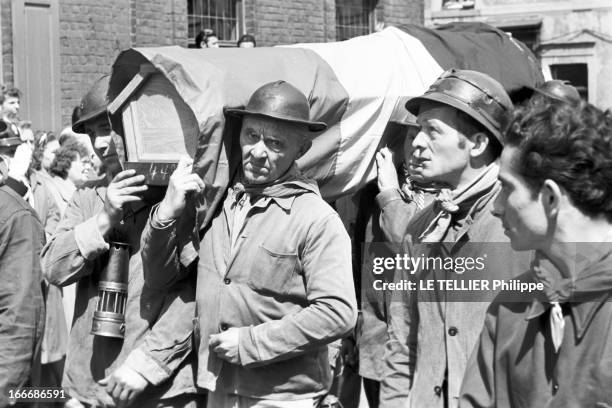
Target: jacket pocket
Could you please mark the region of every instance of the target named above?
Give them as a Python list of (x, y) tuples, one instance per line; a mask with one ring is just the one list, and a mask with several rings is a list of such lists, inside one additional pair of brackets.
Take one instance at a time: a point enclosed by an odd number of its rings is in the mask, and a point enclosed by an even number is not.
[(296, 273), (298, 258), (297, 254), (290, 254), (282, 253), (268, 249), (262, 245), (258, 247), (252, 260), (252, 265), (247, 280), (247, 285), (254, 290), (263, 294), (275, 295), (282, 295), (286, 294), (290, 286), (289, 284)]

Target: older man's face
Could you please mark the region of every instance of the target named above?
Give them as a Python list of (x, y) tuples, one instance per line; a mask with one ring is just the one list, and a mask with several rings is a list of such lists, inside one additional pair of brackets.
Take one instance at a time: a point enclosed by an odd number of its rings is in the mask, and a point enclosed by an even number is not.
[(300, 126), (275, 120), (246, 115), (244, 119), (240, 135), (240, 143), (242, 154), (243, 171), (246, 182), (250, 184), (264, 184), (272, 182), (278, 179), (287, 172), (292, 165), (308, 148), (305, 134), (306, 130)]

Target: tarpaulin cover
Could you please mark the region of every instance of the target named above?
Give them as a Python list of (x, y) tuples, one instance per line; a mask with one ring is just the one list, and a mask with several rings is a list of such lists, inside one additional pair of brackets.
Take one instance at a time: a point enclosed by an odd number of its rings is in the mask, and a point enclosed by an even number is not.
[[(444, 70), (452, 67), (478, 70), (489, 74), (501, 82), (509, 92), (524, 86), (535, 86), (543, 80), (537, 61), (525, 47), (497, 29), (481, 24), (455, 24), (438, 31), (416, 26), (391, 27), (380, 32), (341, 42), (317, 44), (300, 44), (284, 47), (244, 49), (187, 49), (179, 47), (137, 48), (120, 53), (113, 66), (109, 98), (113, 99), (140, 69), (141, 64), (151, 64), (165, 75), (195, 115), (200, 134), (194, 167), (207, 184), (206, 193), (197, 199), (197, 222), (184, 221), (201, 228), (209, 221), (227, 187), (234, 169), (238, 166), (236, 143), (240, 123), (233, 119), (226, 121), (223, 108), (244, 106), (255, 89), (271, 81), (286, 80), (302, 91), (310, 101), (312, 120), (327, 122), (329, 128), (315, 139), (312, 148), (297, 163), (305, 173), (318, 181), (323, 196), (330, 199), (354, 192), (375, 177), (374, 157), (377, 150), (387, 142), (382, 136), (398, 105), (398, 100), (422, 94)], [(195, 248), (191, 247), (184, 254), (183, 264), (187, 264), (195, 258)], [(197, 248), (197, 239), (195, 234), (192, 240)]]

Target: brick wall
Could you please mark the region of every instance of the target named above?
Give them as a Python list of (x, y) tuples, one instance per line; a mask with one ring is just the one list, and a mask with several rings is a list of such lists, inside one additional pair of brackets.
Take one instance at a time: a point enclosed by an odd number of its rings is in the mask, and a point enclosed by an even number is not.
[(11, 0), (0, 0), (0, 18), (1, 34), (2, 70), (3, 76), (0, 81), (9, 86), (13, 85), (13, 74), (12, 29), (11, 6)]
[[(55, 0), (59, 3), (61, 80), (62, 103), (61, 107), (62, 123), (68, 126), (73, 107), (78, 105), (83, 94), (97, 78), (110, 72), (111, 65), (120, 51), (134, 46), (187, 45), (187, 0)], [(259, 46), (265, 46), (303, 42), (322, 42), (335, 41), (335, 0), (243, 0), (246, 31), (255, 35)], [(408, 22), (422, 23), (423, 0), (377, 0), (377, 20), (390, 24), (400, 24)], [(11, 0), (0, 0), (0, 13), (2, 65), (2, 82), (12, 86), (13, 78), (13, 66)]]
[(423, 0), (381, 0), (383, 4), (383, 20), (386, 25), (400, 25), (409, 23), (422, 25), (424, 20), (424, 4)]
[(258, 45), (265, 46), (305, 42), (325, 42), (328, 35), (329, 21), (326, 15), (326, 0), (304, 0), (300, 1), (282, 0), (247, 0), (244, 5), (245, 11), (245, 24), (248, 32), (255, 34)]
[(123, 0), (107, 0), (103, 2), (76, 0), (61, 0), (59, 14), (60, 24), (60, 40), (62, 111), (62, 124), (69, 125), (73, 107), (78, 105), (82, 96), (95, 80), (104, 74), (109, 74), (112, 63), (120, 51), (130, 47), (130, 13), (129, 4)]
[(73, 107), (78, 105), (82, 96), (96, 79), (102, 75), (110, 72), (111, 65), (121, 51), (135, 46), (187, 45), (187, 33), (186, 0), (149, 0), (145, 1), (133, 0), (107, 0), (103, 1), (89, 0), (60, 0), (60, 38), (62, 78), (62, 124), (69, 125)]
[[(247, 32), (255, 34), (259, 45), (267, 46), (300, 42), (320, 42), (335, 41), (335, 0), (304, 0), (299, 2), (286, 0), (244, 0), (245, 24)], [(387, 25), (399, 25), (409, 23), (422, 24), (424, 19), (423, 0), (379, 0), (376, 5), (377, 21), (383, 22)]]
[(131, 20), (132, 34), (131, 38), (133, 46), (187, 45), (187, 1), (183, 0), (131, 0)]

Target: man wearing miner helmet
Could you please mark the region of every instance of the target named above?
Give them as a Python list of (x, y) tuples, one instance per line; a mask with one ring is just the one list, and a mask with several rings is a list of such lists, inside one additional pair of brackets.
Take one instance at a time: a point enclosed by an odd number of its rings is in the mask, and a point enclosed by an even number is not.
[[(81, 103), (81, 115), (72, 127), (75, 132), (89, 134), (96, 153), (105, 166), (109, 183), (77, 190), (71, 200), (53, 238), (43, 249), (43, 263), (48, 281), (61, 287), (78, 281), (74, 313), (62, 385), (73, 398), (70, 407), (124, 406), (128, 403), (140, 407), (196, 407), (201, 397), (197, 395), (193, 381), (192, 363), (188, 357), (191, 346), (192, 324), (175, 319), (176, 315), (193, 315), (195, 308), (193, 288), (188, 282), (179, 283), (171, 290), (163, 293), (145, 288), (139, 248), (141, 234), (151, 207), (138, 195), (146, 190), (144, 176), (135, 174), (133, 170), (122, 171), (112, 137), (112, 131), (106, 111), (109, 77), (105, 76), (96, 81)], [(109, 248), (112, 241), (129, 244), (127, 299), (124, 314), (125, 324), (116, 327), (119, 334), (97, 332), (92, 335), (94, 313), (97, 309), (101, 276), (110, 267)], [(168, 342), (167, 333), (172, 333), (177, 337)]]
[[(487, 75), (474, 71), (453, 69), (446, 72), (421, 96), (407, 101), (406, 108), (416, 116), (420, 130), (412, 142), (413, 151), (408, 165), (411, 173), (420, 180), (437, 183), (445, 187), (432, 204), (416, 214), (408, 226), (402, 249), (413, 257), (429, 257), (455, 261), (481, 258), (485, 264), (484, 270), (433, 267), (419, 268), (415, 271), (397, 268), (395, 282), (415, 276), (418, 281), (433, 280), (451, 280), (459, 277), (483, 279), (489, 278), (506, 279), (519, 274), (526, 261), (514, 259), (509, 245), (490, 247), (488, 243), (508, 243), (501, 224), (491, 213), (494, 199), (500, 190), (497, 181), (499, 169), (497, 162), (503, 144), (502, 133), (510, 118), (513, 105), (502, 85)], [(462, 297), (444, 290), (429, 291), (417, 290), (391, 292), (389, 335), (385, 355), (386, 366), (381, 391), (381, 407), (457, 407), (459, 390), (468, 358), (482, 327), (487, 306), (493, 295), (490, 291), (470, 292)]]
[[(310, 120), (309, 101), (298, 89), (284, 81), (265, 84), (253, 93), (245, 109), (228, 109), (229, 119), (243, 118), (239, 139), (242, 156), (241, 170), (228, 192), (219, 210), (204, 233), (200, 246), (196, 299), (199, 319), (198, 385), (209, 390), (208, 406), (212, 408), (237, 407), (312, 407), (331, 385), (331, 378), (326, 345), (343, 336), (355, 326), (356, 303), (352, 277), (350, 240), (337, 213), (321, 198), (316, 182), (301, 176), (294, 162), (310, 148), (312, 137), (326, 128), (326, 124)], [(157, 269), (154, 278), (165, 280), (178, 274), (177, 263), (176, 220), (185, 208), (187, 192), (201, 192), (205, 186), (197, 174), (192, 173), (190, 161), (182, 160), (170, 181), (167, 194), (153, 214), (142, 240), (148, 244), (143, 250), (144, 268)]]

